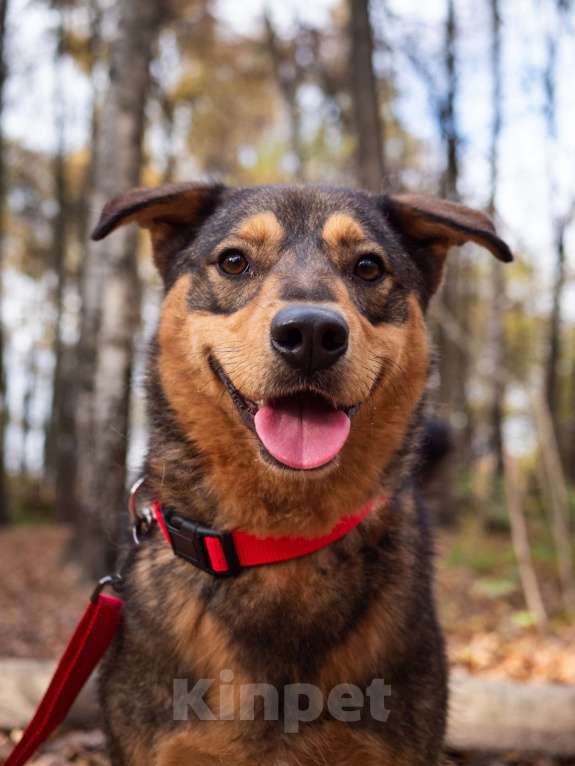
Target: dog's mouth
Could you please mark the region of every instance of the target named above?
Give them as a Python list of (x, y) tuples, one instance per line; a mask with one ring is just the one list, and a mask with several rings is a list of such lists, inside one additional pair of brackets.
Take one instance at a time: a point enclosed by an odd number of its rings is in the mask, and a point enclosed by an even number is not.
[(319, 392), (306, 389), (298, 390), (283, 396), (259, 402), (250, 401), (235, 387), (218, 362), (211, 356), (209, 362), (212, 369), (224, 386), (245, 424), (255, 432), (264, 450), (264, 456), (270, 456), (280, 466), (296, 470), (313, 470), (324, 466), (333, 461), (342, 449), (349, 435), (352, 418), (358, 407), (337, 406), (331, 399)]

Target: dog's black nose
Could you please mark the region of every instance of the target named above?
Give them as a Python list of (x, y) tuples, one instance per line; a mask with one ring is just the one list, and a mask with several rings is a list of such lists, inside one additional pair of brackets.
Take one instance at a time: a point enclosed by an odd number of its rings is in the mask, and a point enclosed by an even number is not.
[(335, 311), (324, 308), (305, 305), (293, 305), (280, 310), (272, 320), (271, 329), (271, 338), (272, 346), (290, 366), (301, 371), (310, 372), (328, 368), (336, 362), (347, 350), (349, 333), (348, 325), (342, 316)]

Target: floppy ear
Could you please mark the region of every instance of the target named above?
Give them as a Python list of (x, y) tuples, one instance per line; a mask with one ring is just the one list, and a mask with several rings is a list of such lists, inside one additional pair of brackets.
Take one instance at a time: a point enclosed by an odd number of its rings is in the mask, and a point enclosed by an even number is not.
[(217, 206), (225, 187), (218, 184), (182, 183), (165, 185), (154, 189), (136, 188), (114, 198), (104, 206), (99, 220), (91, 236), (94, 241), (101, 240), (117, 228), (125, 224), (134, 223), (150, 231), (154, 252), (154, 260), (159, 271), (164, 277), (168, 267), (170, 256), (190, 240), (201, 225), (214, 211)]
[(487, 249), (500, 261), (509, 262), (514, 259), (507, 244), (497, 236), (493, 222), (487, 215), (457, 203), (417, 194), (399, 194), (382, 197), (382, 208), (393, 228), (399, 233), (405, 247), (412, 256), (426, 279), (430, 295), (434, 293), (440, 284), (446, 255), (450, 247), (472, 241)]

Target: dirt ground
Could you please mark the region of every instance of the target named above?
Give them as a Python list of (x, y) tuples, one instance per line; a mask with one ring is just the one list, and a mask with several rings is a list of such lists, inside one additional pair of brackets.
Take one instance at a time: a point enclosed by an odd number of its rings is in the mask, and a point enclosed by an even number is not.
[[(525, 622), (520, 593), (515, 589), (491, 585), (464, 566), (446, 565), (447, 551), (453, 543), (449, 536), (442, 536), (439, 541), (437, 598), (448, 641), (450, 663), (477, 675), (504, 676), (519, 680), (541, 679), (575, 685), (575, 625), (555, 623), (543, 632)], [(78, 570), (71, 564), (62, 562), (68, 534), (64, 528), (49, 526), (23, 526), (0, 533), (0, 656), (47, 658), (59, 657), (84, 607), (92, 586), (81, 582)], [(99, 731), (72, 731), (57, 736), (31, 763), (35, 766), (107, 766), (102, 735)], [(547, 759), (525, 760), (511, 754), (506, 758), (490, 758), (486, 756), (456, 756), (454, 763), (470, 766), (558, 766), (559, 762)], [(0, 732), (0, 758), (5, 757), (20, 732)], [(561, 766), (573, 766), (575, 761), (565, 762)]]

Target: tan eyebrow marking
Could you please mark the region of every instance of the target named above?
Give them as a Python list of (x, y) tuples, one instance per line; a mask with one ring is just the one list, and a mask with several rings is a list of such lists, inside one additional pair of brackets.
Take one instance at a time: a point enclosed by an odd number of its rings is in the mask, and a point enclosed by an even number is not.
[(357, 220), (345, 213), (334, 213), (326, 221), (323, 227), (322, 234), (322, 239), (328, 246), (335, 247), (339, 245), (354, 244), (365, 242), (368, 238), (364, 230)]
[(266, 245), (279, 246), (285, 236), (285, 232), (282, 226), (273, 212), (269, 211), (265, 211), (251, 216), (241, 222), (239, 226), (235, 231), (235, 235), (247, 241), (256, 246)]

